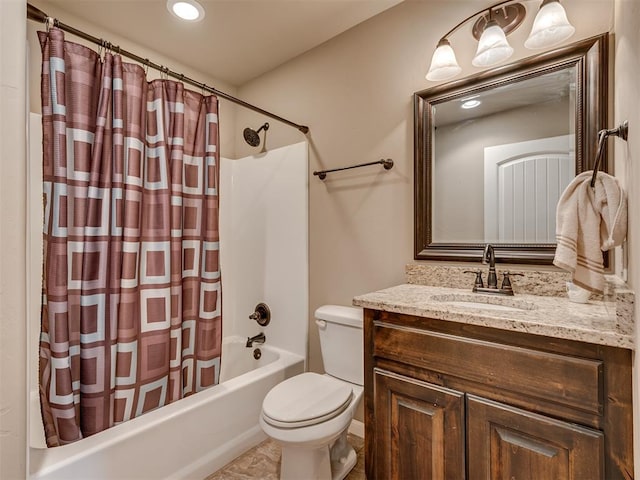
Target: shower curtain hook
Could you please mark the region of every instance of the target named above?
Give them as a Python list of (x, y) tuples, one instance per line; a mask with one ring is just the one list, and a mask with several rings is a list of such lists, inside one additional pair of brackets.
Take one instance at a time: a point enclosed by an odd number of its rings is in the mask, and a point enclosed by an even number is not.
[(52, 17), (47, 16), (45, 20), (46, 30), (48, 34), (50, 30), (50, 29), (54, 27), (55, 25), (54, 18)]
[(149, 64), (149, 59), (147, 58), (145, 58), (143, 64), (143, 69), (145, 73), (145, 77), (148, 76)]
[(98, 54), (102, 62), (106, 61), (105, 60), (106, 55), (107, 51), (107, 44), (106, 40), (100, 38), (100, 42), (98, 50)]

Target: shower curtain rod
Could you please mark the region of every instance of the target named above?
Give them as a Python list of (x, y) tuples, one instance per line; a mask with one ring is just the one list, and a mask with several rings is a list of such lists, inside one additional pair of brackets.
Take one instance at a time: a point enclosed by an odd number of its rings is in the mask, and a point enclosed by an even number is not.
[(163, 66), (150, 61), (149, 59), (143, 58), (107, 41), (93, 36), (61, 22), (58, 19), (50, 17), (45, 13), (27, 2), (27, 19), (40, 22), (53, 26), (84, 39), (147, 66), (159, 71), (180, 81), (214, 94), (217, 96), (296, 128), (304, 134), (308, 133), (309, 127), (304, 125), (300, 125), (221, 91), (171, 70)]

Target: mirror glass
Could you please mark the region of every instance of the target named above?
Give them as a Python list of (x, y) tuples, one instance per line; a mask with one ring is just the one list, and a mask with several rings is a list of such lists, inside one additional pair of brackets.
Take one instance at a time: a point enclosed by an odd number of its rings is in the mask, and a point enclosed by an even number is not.
[(503, 85), (486, 91), (432, 105), (432, 134), (433, 161), (432, 202), (439, 207), (433, 210), (433, 241), (443, 243), (555, 243), (555, 210), (560, 194), (575, 175), (575, 94), (576, 66)]
[(555, 247), (555, 210), (560, 195), (576, 174), (591, 167), (598, 131), (606, 125), (606, 36), (601, 36), (464, 79), (415, 93), (415, 259), (479, 260), (482, 248), (487, 243), (494, 244), (499, 261), (519, 263), (551, 263)]

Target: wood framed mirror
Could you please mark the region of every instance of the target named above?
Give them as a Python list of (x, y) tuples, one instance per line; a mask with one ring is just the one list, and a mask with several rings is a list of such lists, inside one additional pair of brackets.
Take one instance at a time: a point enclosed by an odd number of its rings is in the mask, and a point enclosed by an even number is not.
[[(604, 34), (469, 77), (414, 93), (414, 258), (423, 260), (480, 261), (485, 244), (490, 243), (495, 247), (497, 261), (508, 263), (551, 264), (555, 251), (555, 210), (560, 194), (575, 175), (592, 168), (597, 147), (597, 132), (607, 125), (608, 91), (608, 37)], [(607, 163), (605, 155), (600, 168), (606, 171)]]

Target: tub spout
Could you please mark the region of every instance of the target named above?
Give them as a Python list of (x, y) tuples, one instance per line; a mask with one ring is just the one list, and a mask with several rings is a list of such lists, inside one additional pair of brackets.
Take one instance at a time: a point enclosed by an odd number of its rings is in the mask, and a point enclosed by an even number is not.
[(247, 337), (246, 347), (249, 348), (253, 347), (254, 342), (255, 343), (262, 344), (266, 342), (266, 337), (264, 333), (260, 331), (260, 333), (252, 337)]

